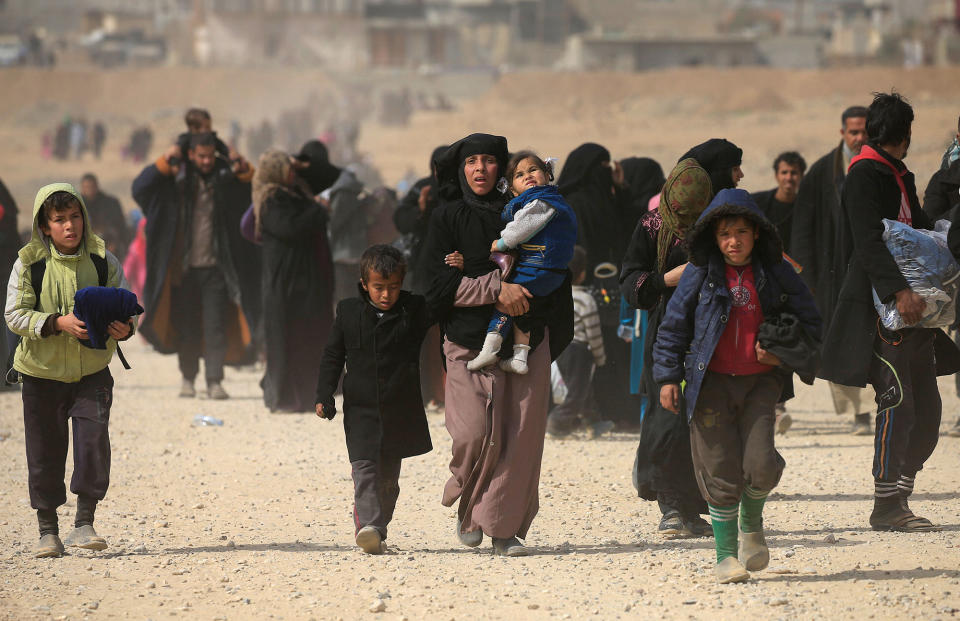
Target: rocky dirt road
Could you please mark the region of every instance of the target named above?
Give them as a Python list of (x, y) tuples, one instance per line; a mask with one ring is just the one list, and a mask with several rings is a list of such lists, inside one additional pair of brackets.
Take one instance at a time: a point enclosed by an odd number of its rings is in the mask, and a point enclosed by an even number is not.
[[(352, 541), (352, 489), (341, 424), (306, 415), (275, 415), (264, 410), (255, 370), (229, 371), (225, 386), (234, 398), (226, 402), (178, 399), (176, 361), (131, 343), (127, 353), (135, 369), (126, 373), (114, 362), (117, 389), (111, 424), (113, 451), (112, 485), (95, 524), (111, 545), (102, 553), (75, 551), (59, 559), (33, 559), (30, 552), (36, 541), (36, 521), (27, 499), (21, 404), (17, 392), (0, 393), (0, 513), (0, 619), (417, 619), (742, 618), (949, 619), (960, 613), (960, 439), (943, 436), (928, 466), (918, 477), (914, 508), (944, 528), (941, 532), (916, 535), (874, 533), (870, 530), (872, 438), (847, 435), (846, 422), (828, 412), (829, 397), (824, 387), (804, 388), (789, 408), (797, 423), (778, 443), (788, 465), (783, 480), (767, 504), (766, 521), (772, 553), (771, 567), (745, 584), (720, 587), (713, 581), (713, 540), (666, 540), (656, 535), (657, 507), (636, 499), (629, 473), (638, 436), (621, 432), (597, 439), (547, 440), (543, 468), (540, 512), (528, 539), (536, 554), (523, 559), (492, 557), (488, 542), (476, 550), (460, 547), (454, 535), (454, 511), (438, 504), (450, 447), (441, 412), (429, 415), (436, 450), (404, 463), (399, 504), (389, 537), (390, 553), (376, 558), (359, 553)], [(942, 382), (947, 426), (960, 410), (950, 381)], [(225, 420), (223, 427), (196, 427), (191, 421), (198, 412)], [(73, 498), (61, 512), (61, 530), (71, 528)]]

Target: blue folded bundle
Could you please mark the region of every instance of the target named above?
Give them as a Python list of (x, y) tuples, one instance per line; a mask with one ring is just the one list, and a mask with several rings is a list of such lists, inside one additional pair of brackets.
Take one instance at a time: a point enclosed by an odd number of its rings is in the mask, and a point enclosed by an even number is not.
[[(897, 221), (884, 219), (883, 239), (911, 289), (923, 298), (926, 303), (926, 309), (921, 320), (915, 327), (937, 328), (950, 326), (955, 322), (957, 293), (960, 288), (960, 267), (947, 246), (946, 239), (949, 222), (938, 221), (933, 231), (913, 228)], [(896, 330), (907, 327), (900, 316), (894, 300), (883, 304), (874, 290), (874, 302), (882, 323), (887, 329)]]
[(131, 317), (141, 314), (145, 311), (138, 303), (137, 295), (125, 289), (110, 287), (84, 287), (75, 293), (73, 314), (81, 321), (85, 322), (89, 340), (79, 342), (88, 347), (95, 349), (106, 349), (106, 344), (108, 339), (107, 328), (111, 322), (117, 320), (125, 322)]

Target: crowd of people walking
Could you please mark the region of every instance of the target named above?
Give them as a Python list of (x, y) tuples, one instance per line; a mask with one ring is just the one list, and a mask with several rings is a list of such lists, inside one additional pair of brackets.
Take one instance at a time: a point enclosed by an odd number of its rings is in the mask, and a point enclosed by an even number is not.
[[(441, 504), (457, 507), (456, 537), (472, 548), (488, 537), (497, 555), (520, 556), (537, 508), (544, 438), (617, 429), (639, 433), (632, 478), (639, 498), (659, 504), (658, 532), (668, 536), (715, 537), (718, 582), (740, 582), (769, 563), (761, 511), (785, 466), (773, 437), (790, 429), (794, 378), (828, 380), (836, 413), (850, 417), (853, 434), (875, 434), (873, 529), (917, 532), (936, 528), (907, 504), (920, 471), (937, 444), (942, 411), (935, 377), (960, 371), (960, 350), (940, 325), (926, 324), (926, 301), (884, 243), (885, 221), (931, 231), (935, 221), (957, 219), (960, 151), (955, 140), (930, 183), (921, 209), (913, 175), (903, 163), (910, 146), (913, 109), (895, 92), (841, 112), (839, 145), (810, 165), (796, 151), (783, 151), (772, 163), (776, 188), (750, 194), (740, 188), (746, 152), (725, 138), (710, 138), (684, 151), (667, 171), (649, 157), (615, 160), (603, 145), (587, 142), (570, 151), (556, 176), (553, 161), (531, 151), (512, 152), (506, 137), (476, 132), (434, 149), (425, 175), (396, 203), (394, 243), (381, 243), (371, 208), (384, 195), (364, 186), (353, 169), (333, 163), (324, 142), (308, 139), (296, 154), (269, 147), (252, 163), (216, 135), (209, 112), (188, 110), (186, 131), (134, 179), (131, 193), (144, 218), (131, 232), (117, 200), (101, 192), (95, 174), (84, 175), (78, 191), (68, 184), (47, 185), (36, 197), (31, 241), (18, 254), (6, 226), (17, 209), (0, 185), (0, 266), (10, 274), (5, 314), (12, 369), (22, 376), (32, 503), (41, 529), (37, 556), (62, 554), (55, 509), (65, 501), (62, 442), (67, 418), (88, 421), (89, 439), (75, 457), (76, 528), (66, 543), (99, 550), (108, 545), (93, 529), (94, 510), (107, 491), (110, 446), (104, 439), (114, 384), (106, 365), (118, 342), (138, 331), (159, 353), (177, 353), (183, 398), (195, 398), (202, 359), (206, 397), (226, 400), (225, 366), (263, 362), (263, 403), (272, 412), (311, 412), (330, 420), (339, 413), (334, 395), (340, 392), (354, 485), (356, 542), (366, 553), (381, 554), (398, 497), (401, 460), (432, 450), (425, 405), (442, 405), (453, 452)], [(110, 315), (102, 330), (108, 351), (92, 355), (82, 347), (94, 324), (77, 318), (73, 292), (106, 284), (138, 291), (144, 317)], [(879, 321), (875, 302), (893, 304), (906, 327), (890, 330)], [(960, 257), (960, 226), (952, 228), (942, 244)], [(91, 414), (86, 393), (99, 400), (100, 410)]]

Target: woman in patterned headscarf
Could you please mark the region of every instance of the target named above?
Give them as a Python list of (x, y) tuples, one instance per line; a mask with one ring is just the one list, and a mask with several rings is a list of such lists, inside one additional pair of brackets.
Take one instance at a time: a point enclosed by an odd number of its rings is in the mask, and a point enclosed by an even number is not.
[(640, 391), (647, 396), (633, 478), (640, 498), (657, 501), (663, 514), (658, 530), (665, 535), (711, 536), (711, 526), (699, 516), (707, 510), (694, 478), (688, 428), (685, 418), (661, 408), (651, 370), (653, 344), (667, 305), (687, 263), (687, 252), (682, 240), (714, 195), (709, 173), (692, 157), (680, 161), (671, 172), (664, 185), (659, 208), (644, 215), (635, 230), (623, 262), (620, 279), (622, 293), (630, 306), (649, 311)]
[(314, 412), (315, 391), (320, 359), (316, 350), (326, 342), (332, 323), (333, 269), (326, 229), (328, 218), (325, 208), (313, 199), (307, 190), (302, 189), (289, 154), (270, 149), (262, 155), (253, 180), (253, 200), (257, 231), (262, 237), (262, 280), (264, 341), (266, 349), (266, 371), (261, 383), (266, 406), (273, 412)]

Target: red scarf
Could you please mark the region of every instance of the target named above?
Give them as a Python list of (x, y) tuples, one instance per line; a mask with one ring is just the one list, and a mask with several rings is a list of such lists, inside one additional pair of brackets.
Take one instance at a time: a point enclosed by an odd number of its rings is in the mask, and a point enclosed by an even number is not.
[(852, 158), (850, 165), (848, 168), (848, 174), (854, 164), (862, 160), (871, 160), (879, 162), (885, 165), (894, 173), (894, 177), (901, 191), (901, 199), (900, 210), (898, 216), (898, 221), (912, 227), (912, 215), (910, 203), (902, 176), (906, 174), (907, 170), (899, 171), (893, 164), (874, 149), (868, 145), (863, 145), (860, 154)]

